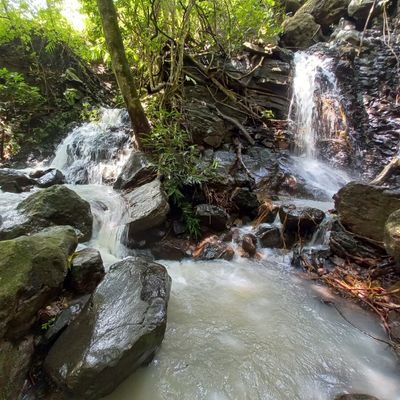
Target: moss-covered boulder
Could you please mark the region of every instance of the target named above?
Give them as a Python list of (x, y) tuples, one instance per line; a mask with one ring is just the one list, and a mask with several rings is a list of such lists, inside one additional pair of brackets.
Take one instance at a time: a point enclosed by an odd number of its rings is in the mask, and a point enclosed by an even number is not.
[(91, 239), (93, 219), (89, 203), (84, 200), (73, 191), (62, 185), (56, 185), (49, 188), (36, 192), (20, 203), (17, 208), (25, 218), (25, 222), (0, 231), (0, 240), (7, 240), (15, 238), (22, 235), (38, 232), (44, 228), (51, 226), (62, 225), (68, 225), (78, 229), (81, 233), (79, 240), (84, 242)]
[(75, 250), (77, 243), (76, 233), (72, 227), (63, 226), (49, 228), (40, 233), (11, 240), (0, 242), (0, 338), (5, 336), (14, 340), (28, 331), (35, 320), (38, 310), (42, 308), (52, 296), (56, 294), (63, 283), (67, 273), (69, 264), (69, 258)]

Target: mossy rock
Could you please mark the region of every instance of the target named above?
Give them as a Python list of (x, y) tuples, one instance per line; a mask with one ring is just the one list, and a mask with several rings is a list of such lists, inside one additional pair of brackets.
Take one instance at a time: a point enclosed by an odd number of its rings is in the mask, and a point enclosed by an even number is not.
[(36, 317), (38, 310), (42, 308), (52, 296), (56, 295), (62, 286), (68, 270), (69, 262), (69, 257), (75, 250), (77, 243), (76, 233), (72, 227), (64, 226), (49, 228), (40, 233), (29, 236), (23, 236), (17, 239), (0, 242), (0, 337), (5, 335), (13, 339), (21, 336), (29, 330)]
[(38, 232), (44, 228), (57, 225), (68, 225), (78, 229), (81, 233), (79, 240), (83, 242), (87, 241), (91, 238), (93, 219), (89, 203), (84, 200), (73, 191), (62, 185), (56, 185), (46, 189), (36, 192), (20, 203), (17, 208), (26, 218), (25, 222), (5, 230), (0, 231), (0, 240), (6, 240), (13, 239), (19, 236)]

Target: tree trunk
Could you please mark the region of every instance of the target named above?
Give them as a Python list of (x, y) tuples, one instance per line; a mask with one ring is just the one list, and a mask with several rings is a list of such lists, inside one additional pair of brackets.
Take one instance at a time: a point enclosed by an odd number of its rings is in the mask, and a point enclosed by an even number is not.
[(150, 130), (150, 126), (139, 97), (127, 60), (120, 30), (118, 24), (118, 17), (112, 0), (97, 0), (97, 3), (101, 18), (105, 39), (111, 58), (113, 70), (115, 75), (122, 95), (128, 111), (137, 142), (138, 147), (141, 148), (142, 139)]

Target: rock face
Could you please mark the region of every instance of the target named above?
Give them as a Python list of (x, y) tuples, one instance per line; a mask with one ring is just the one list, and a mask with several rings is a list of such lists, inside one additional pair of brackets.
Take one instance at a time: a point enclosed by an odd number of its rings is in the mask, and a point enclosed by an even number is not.
[(19, 396), (24, 384), (34, 349), (33, 341), (33, 337), (29, 337), (16, 344), (4, 341), (0, 342), (0, 398), (6, 400), (15, 400), (20, 398)]
[(13, 240), (0, 242), (0, 301), (0, 337), (4, 335), (12, 337), (14, 340), (28, 330), (34, 320), (39, 309), (43, 307), (49, 299), (62, 285), (68, 269), (68, 259), (75, 249), (77, 244), (76, 232), (70, 227), (54, 227), (28, 237), (24, 236)]
[(33, 186), (35, 182), (23, 173), (19, 171), (10, 169), (0, 169), (0, 189), (9, 192), (20, 193), (30, 187)]
[[(360, 23), (365, 23), (366, 19), (367, 19), (371, 9), (374, 4), (374, 0), (351, 0), (348, 6), (348, 14)], [(379, 12), (380, 6), (376, 3), (372, 16), (374, 16)]]
[(341, 17), (347, 16), (347, 8), (351, 0), (318, 0), (320, 1), (311, 0), (313, 6), (310, 14), (313, 15), (316, 22), (317, 23), (324, 27), (328, 27), (332, 24), (337, 24)]
[(128, 234), (128, 238), (135, 240), (140, 240), (140, 235), (144, 232), (161, 225), (166, 219), (169, 210), (169, 206), (166, 195), (163, 191), (160, 180), (154, 180), (154, 181), (146, 184), (125, 195), (129, 209), (129, 220), (127, 226)]
[(384, 242), (387, 253), (393, 256), (397, 263), (400, 263), (400, 210), (397, 210), (389, 216), (385, 224), (384, 235)]
[(72, 260), (67, 282), (69, 287), (74, 291), (80, 294), (92, 293), (103, 278), (105, 274), (102, 258), (98, 250), (90, 248), (86, 248), (75, 253)]
[(0, 230), (0, 240), (12, 239), (25, 234), (37, 232), (46, 227), (57, 225), (69, 225), (79, 230), (81, 234), (80, 241), (86, 241), (90, 239), (92, 234), (92, 227), (93, 219), (89, 203), (84, 200), (71, 190), (61, 185), (55, 185), (50, 188), (34, 193), (18, 205), (17, 209), (26, 217), (26, 221), (20, 225), (13, 226), (5, 230)]
[(122, 381), (142, 365), (148, 363), (163, 340), (167, 319), (167, 309), (171, 280), (165, 268), (161, 265), (138, 258), (130, 257), (113, 265), (94, 293), (91, 302), (63, 333), (51, 349), (45, 361), (45, 368), (54, 381), (68, 394), (88, 400), (98, 399), (113, 391)]
[(124, 165), (120, 174), (114, 184), (114, 189), (120, 190), (133, 189), (141, 185), (151, 182), (156, 176), (156, 171), (155, 167), (142, 152), (132, 152), (128, 159)]
[(214, 235), (207, 238), (200, 242), (197, 246), (193, 252), (193, 258), (200, 260), (204, 260), (223, 259), (228, 261), (232, 259), (234, 255), (234, 251), (232, 247), (223, 241), (218, 239), (218, 237)]
[(391, 191), (384, 188), (356, 182), (351, 182), (342, 188), (335, 196), (335, 207), (337, 211), (340, 222), (349, 230), (354, 233), (382, 243), (384, 235), (385, 224), (390, 214), (399, 209), (400, 209), (400, 191)]
[(283, 32), (281, 38), (281, 43), (287, 47), (303, 49), (309, 47), (317, 42), (318, 42), (318, 36), (320, 29), (320, 25), (315, 22), (314, 18), (311, 14), (303, 12), (300, 10), (292, 17), (286, 19), (283, 25)]
[(195, 214), (199, 219), (201, 225), (209, 228), (214, 231), (219, 232), (225, 230), (227, 227), (229, 216), (224, 209), (213, 205), (205, 204), (201, 204), (195, 207)]

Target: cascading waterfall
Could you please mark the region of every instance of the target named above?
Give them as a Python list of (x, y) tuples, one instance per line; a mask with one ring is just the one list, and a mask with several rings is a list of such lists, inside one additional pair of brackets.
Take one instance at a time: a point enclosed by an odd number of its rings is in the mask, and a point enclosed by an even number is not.
[(68, 183), (91, 184), (98, 184), (109, 183), (115, 180), (129, 153), (129, 136), (124, 111), (117, 109), (103, 109), (100, 120), (84, 124), (74, 129), (60, 145), (57, 149), (56, 154), (51, 166), (62, 171), (66, 177)]
[(295, 154), (294, 159), (296, 164), (297, 174), (313, 187), (326, 194), (326, 198), (330, 198), (342, 186), (350, 180), (349, 176), (342, 170), (327, 164), (320, 159), (319, 149), (323, 143), (338, 141), (346, 132), (346, 118), (341, 106), (340, 95), (334, 73), (330, 69), (330, 60), (301, 52), (296, 52), (294, 59), (295, 70), (293, 82), (293, 94), (289, 112), (290, 125), (293, 131), (295, 139)]
[(104, 109), (98, 121), (87, 123), (74, 129), (57, 148), (55, 157), (51, 166), (61, 170), (64, 174), (71, 188), (83, 198), (90, 203), (94, 219), (93, 237), (88, 245), (98, 248), (101, 252), (105, 264), (109, 265), (127, 254), (127, 250), (120, 241), (126, 221), (127, 207), (123, 197), (109, 186), (103, 185), (112, 183), (117, 177), (129, 154), (130, 148), (129, 132), (124, 111), (117, 109)]

